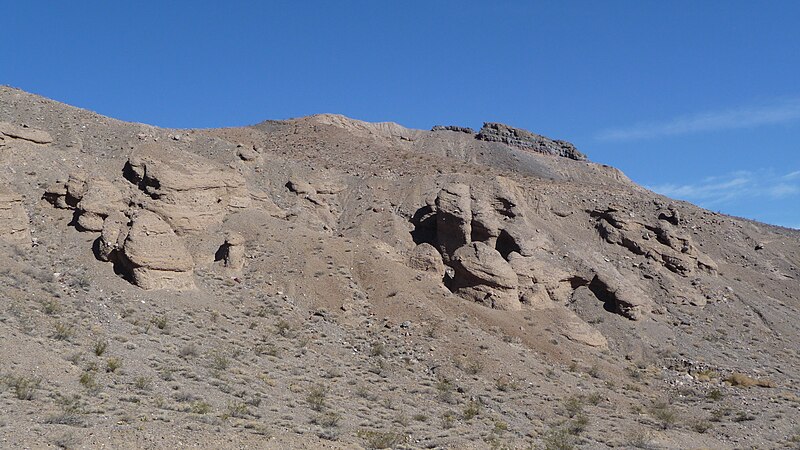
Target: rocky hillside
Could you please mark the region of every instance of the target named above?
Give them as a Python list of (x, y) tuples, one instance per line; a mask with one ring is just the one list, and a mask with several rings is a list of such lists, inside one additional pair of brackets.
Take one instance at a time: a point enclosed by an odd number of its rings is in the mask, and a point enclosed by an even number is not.
[(0, 100), (0, 447), (145, 448), (200, 446), (215, 448), (735, 448), (791, 448), (800, 446), (800, 354), (800, 232), (722, 215), (648, 192), (613, 168), (589, 162), (572, 144), (501, 124), (487, 123), (479, 132), (460, 126), (436, 126), (432, 131), (412, 130), (393, 123), (367, 123), (331, 114), (224, 129), (174, 130), (118, 121), (2, 86)]

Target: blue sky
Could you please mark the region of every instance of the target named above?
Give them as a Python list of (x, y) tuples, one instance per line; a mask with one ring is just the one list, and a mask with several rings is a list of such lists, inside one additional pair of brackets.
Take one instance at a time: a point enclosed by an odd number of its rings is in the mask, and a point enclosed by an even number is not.
[(424, 130), (436, 124), (458, 124), (478, 128), (483, 121), (498, 121), (573, 142), (593, 160), (617, 166), (637, 182), (662, 193), (694, 202), (706, 208), (800, 229), (800, 2), (792, 1), (528, 1), (324, 1), (222, 2), (202, 1), (139, 2), (2, 0), (4, 18), (0, 33), (0, 82), (117, 118), (170, 127), (209, 127), (241, 125), (329, 111), (368, 121), (389, 120)]

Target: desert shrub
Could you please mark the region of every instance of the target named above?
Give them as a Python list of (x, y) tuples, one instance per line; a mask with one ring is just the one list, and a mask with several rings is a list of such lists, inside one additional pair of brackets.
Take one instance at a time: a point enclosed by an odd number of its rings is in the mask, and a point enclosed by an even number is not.
[(230, 365), (230, 359), (226, 355), (219, 351), (213, 351), (210, 356), (210, 364), (212, 369), (216, 371), (220, 372), (224, 371), (228, 369)]
[(189, 357), (194, 357), (198, 355), (198, 351), (197, 347), (194, 343), (190, 343), (180, 348), (179, 352), (179, 356), (185, 359)]
[(446, 429), (450, 429), (454, 427), (455, 423), (455, 418), (452, 412), (446, 412), (442, 414), (441, 419), (442, 428), (446, 430)]
[(108, 346), (108, 342), (105, 340), (99, 340), (94, 343), (94, 345), (93, 350), (95, 355), (98, 356), (102, 356), (105, 352)]
[(565, 399), (564, 403), (564, 407), (569, 417), (573, 417), (579, 414), (583, 411), (584, 403), (582, 396), (572, 396)]
[(115, 357), (111, 357), (113, 358), (108, 358), (106, 362), (106, 372), (113, 373), (117, 371), (122, 366), (122, 362), (119, 358)]
[(166, 315), (162, 315), (160, 316), (156, 316), (151, 319), (151, 323), (156, 326), (159, 330), (166, 330), (168, 327), (168, 323), (169, 325), (168, 319)]
[(280, 336), (285, 337), (290, 337), (292, 334), (292, 328), (291, 324), (284, 320), (279, 320), (275, 325), (276, 331)]
[(760, 379), (753, 378), (747, 375), (740, 373), (734, 372), (724, 380), (730, 384), (730, 385), (738, 387), (747, 388), (755, 386), (769, 388), (775, 387), (775, 385), (772, 381), (768, 380)]
[(4, 384), (8, 385), (14, 392), (15, 397), (20, 400), (32, 400), (36, 390), (40, 387), (42, 379), (39, 377), (15, 376), (6, 376), (4, 379)]
[(371, 345), (370, 352), (370, 356), (375, 357), (384, 357), (386, 354), (385, 344), (381, 342), (376, 342)]
[(707, 398), (714, 401), (718, 401), (722, 399), (723, 397), (723, 393), (718, 389), (714, 389), (707, 394)]
[(548, 430), (543, 439), (543, 445), (545, 450), (571, 450), (575, 449), (575, 438), (568, 430), (561, 428)]
[(395, 431), (385, 431), (363, 430), (359, 430), (356, 435), (365, 441), (366, 447), (372, 449), (377, 449), (394, 448), (406, 442), (408, 438), (406, 435)]
[(54, 328), (53, 337), (58, 340), (63, 340), (67, 341), (71, 339), (75, 334), (74, 327), (70, 324), (59, 321), (54, 324)]
[(678, 419), (678, 415), (674, 408), (666, 402), (657, 402), (649, 408), (649, 412), (652, 417), (658, 421), (662, 429), (666, 429), (670, 428), (676, 424)]
[(495, 384), (497, 389), (502, 392), (509, 392), (518, 389), (517, 383), (511, 378), (506, 376), (502, 376), (496, 380)]
[(137, 389), (142, 390), (148, 390), (151, 388), (152, 384), (152, 380), (150, 377), (142, 376), (137, 376), (134, 381), (134, 385)]
[(54, 299), (47, 299), (41, 301), (42, 310), (46, 314), (51, 316), (59, 313), (61, 309), (60, 303)]
[(211, 410), (211, 405), (205, 401), (199, 400), (191, 403), (189, 410), (191, 413), (205, 415), (203, 414), (208, 414)]
[(227, 419), (231, 417), (238, 418), (243, 418), (250, 414), (246, 404), (242, 402), (233, 402), (228, 404), (226, 412), (223, 415), (223, 419)]
[(470, 401), (465, 407), (462, 415), (463, 419), (468, 421), (480, 414), (480, 403), (474, 401)]
[(567, 429), (570, 433), (574, 435), (578, 435), (585, 431), (588, 426), (589, 422), (588, 418), (585, 414), (581, 413), (573, 418), (567, 425)]
[(712, 423), (706, 420), (699, 420), (692, 424), (692, 429), (697, 432), (702, 434), (703, 433), (707, 432), (708, 430), (712, 428)]
[(95, 390), (97, 387), (95, 376), (91, 371), (87, 371), (82, 373), (79, 379), (80, 384), (87, 389), (91, 390)]
[(333, 428), (338, 426), (341, 419), (341, 415), (335, 412), (326, 412), (328, 413), (318, 415), (312, 418), (312, 423), (320, 426), (326, 428)]
[(313, 386), (309, 391), (306, 397), (306, 402), (312, 410), (318, 411), (322, 411), (325, 407), (325, 401), (327, 393), (327, 389), (323, 386)]

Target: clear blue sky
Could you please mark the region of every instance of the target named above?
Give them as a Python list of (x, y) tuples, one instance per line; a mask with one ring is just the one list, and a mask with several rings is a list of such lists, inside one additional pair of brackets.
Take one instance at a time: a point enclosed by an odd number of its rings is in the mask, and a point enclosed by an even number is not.
[(190, 1), (1, 1), (4, 22), (0, 28), (0, 82), (117, 118), (170, 127), (211, 127), (240, 125), (329, 111), (368, 121), (392, 120), (409, 127), (426, 129), (438, 123), (479, 127), (483, 121), (500, 121), (573, 142), (593, 160), (617, 166), (636, 181), (665, 194), (686, 199), (715, 210), (800, 229), (800, 1), (494, 1)]

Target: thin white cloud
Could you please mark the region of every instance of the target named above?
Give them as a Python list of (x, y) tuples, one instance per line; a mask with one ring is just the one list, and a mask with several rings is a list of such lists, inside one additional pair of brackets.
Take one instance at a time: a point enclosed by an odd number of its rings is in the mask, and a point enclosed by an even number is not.
[(626, 141), (648, 139), (709, 131), (755, 127), (765, 125), (785, 123), (800, 120), (800, 99), (796, 98), (766, 105), (745, 107), (727, 110), (707, 112), (683, 116), (660, 122), (641, 123), (630, 126), (605, 130), (598, 134), (597, 138), (601, 140), (618, 141)]
[(669, 183), (646, 187), (656, 192), (666, 196), (699, 203), (707, 207), (718, 206), (745, 199), (758, 199), (777, 200), (791, 197), (800, 196), (800, 170), (782, 175), (777, 174), (772, 170), (765, 169), (756, 171), (738, 171), (725, 175), (706, 178), (695, 183), (681, 184)]

